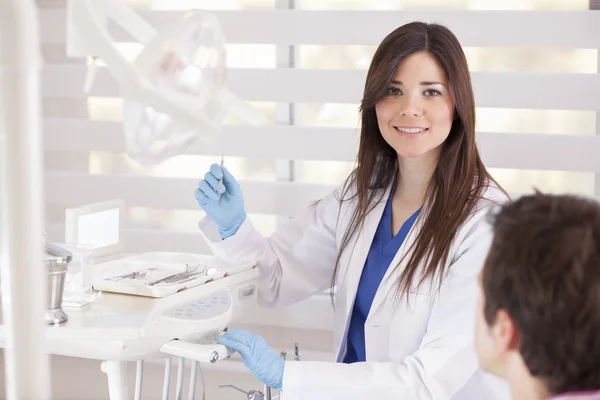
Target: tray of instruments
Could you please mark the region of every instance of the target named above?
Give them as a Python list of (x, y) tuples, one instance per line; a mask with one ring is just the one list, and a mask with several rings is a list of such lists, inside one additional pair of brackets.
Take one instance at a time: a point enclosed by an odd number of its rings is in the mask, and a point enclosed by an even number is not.
[(152, 252), (122, 258), (95, 265), (94, 270), (93, 287), (97, 290), (157, 298), (162, 297), (221, 278), (227, 275), (231, 275), (254, 268), (255, 263), (237, 264), (230, 264), (213, 256), (188, 253)]

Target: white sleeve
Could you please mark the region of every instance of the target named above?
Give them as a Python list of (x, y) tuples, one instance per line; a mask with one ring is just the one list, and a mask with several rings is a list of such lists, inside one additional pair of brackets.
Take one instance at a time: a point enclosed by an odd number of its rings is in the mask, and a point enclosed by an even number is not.
[(270, 238), (266, 238), (254, 229), (248, 217), (244, 222), (236, 234), (222, 241), (218, 233), (216, 225), (208, 218), (204, 218), (199, 224), (200, 230), (215, 256), (235, 262), (257, 262), (260, 271), (259, 294), (259, 303), (265, 306), (280, 307), (305, 299), (328, 288), (333, 274), (337, 251), (335, 235), (340, 206), (338, 189), (317, 203), (308, 207), (302, 212), (284, 223)]
[[(477, 276), (484, 262), (492, 238), (490, 226), (486, 222), (477, 224), (461, 243), (440, 290), (433, 302), (426, 332), (418, 350), (400, 362), (366, 362), (350, 364), (338, 364), (322, 362), (286, 362), (283, 383), (284, 398), (288, 400), (305, 399), (380, 399), (387, 398), (433, 400), (450, 400), (476, 373), (478, 364), (473, 345), (475, 306), (479, 290)], [(471, 398), (488, 398), (484, 392)]]

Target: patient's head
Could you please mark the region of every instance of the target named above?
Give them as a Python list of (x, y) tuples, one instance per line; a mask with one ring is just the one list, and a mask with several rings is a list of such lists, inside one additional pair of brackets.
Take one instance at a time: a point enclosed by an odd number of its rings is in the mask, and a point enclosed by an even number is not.
[(481, 275), (481, 289), (476, 328), (476, 346), (481, 365), (485, 370), (509, 380), (512, 385), (531, 386), (539, 393), (547, 395), (570, 392), (600, 389), (600, 204), (591, 200), (570, 196), (535, 194), (505, 205), (493, 218), (494, 239)]

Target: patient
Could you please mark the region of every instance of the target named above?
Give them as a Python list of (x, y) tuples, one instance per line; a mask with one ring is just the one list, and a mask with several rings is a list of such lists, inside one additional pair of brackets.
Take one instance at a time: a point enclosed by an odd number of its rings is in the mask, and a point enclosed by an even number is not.
[(513, 400), (561, 399), (600, 400), (600, 204), (586, 199), (569, 196), (552, 196), (537, 193), (501, 207), (492, 222), (495, 236), (480, 277), (481, 289), (475, 333), (477, 351), (481, 365), (486, 370), (508, 381)]

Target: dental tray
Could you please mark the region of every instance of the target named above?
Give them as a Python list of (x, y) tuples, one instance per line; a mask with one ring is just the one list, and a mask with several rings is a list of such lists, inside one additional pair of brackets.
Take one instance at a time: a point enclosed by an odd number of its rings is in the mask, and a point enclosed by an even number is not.
[(255, 263), (239, 264), (230, 264), (213, 256), (187, 253), (151, 252), (109, 261), (95, 265), (94, 270), (93, 287), (97, 290), (157, 298), (163, 297), (174, 293), (234, 274), (254, 268)]

